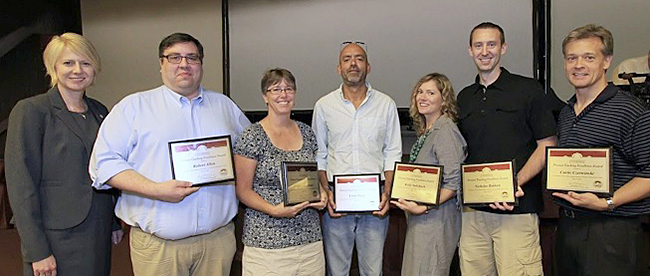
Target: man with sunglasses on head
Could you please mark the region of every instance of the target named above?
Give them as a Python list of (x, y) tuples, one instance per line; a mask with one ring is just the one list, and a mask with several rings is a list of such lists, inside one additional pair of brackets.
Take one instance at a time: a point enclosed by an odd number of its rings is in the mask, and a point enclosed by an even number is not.
[(203, 47), (197, 39), (185, 33), (175, 33), (162, 40), (159, 46), (159, 60), (163, 85), (154, 89), (129, 95), (117, 104), (101, 125), (91, 158), (89, 171), (95, 188), (102, 189), (113, 187), (123, 191), (115, 207), (116, 215), (132, 227), (130, 233), (130, 251), (135, 275), (229, 275), (231, 263), (236, 250), (233, 219), (239, 209), (234, 185), (222, 185), (195, 187), (190, 182), (172, 179), (168, 142), (225, 135), (231, 135), (233, 141), (250, 123), (238, 107), (227, 97), (217, 92), (205, 90), (200, 84), (203, 76)]
[[(400, 127), (396, 105), (389, 96), (371, 87), (365, 80), (370, 68), (364, 42), (344, 42), (341, 46), (337, 71), (343, 82), (339, 88), (319, 99), (315, 105), (312, 124), (317, 139), (318, 147), (316, 158), (320, 181), (324, 189), (329, 192), (328, 210), (323, 217), (323, 231), (328, 275), (349, 275), (353, 249), (356, 243), (360, 275), (381, 275), (384, 243), (388, 227), (388, 216), (389, 202), (394, 163), (401, 160), (401, 144)], [(383, 185), (379, 210), (372, 213), (343, 214), (334, 212), (336, 207), (332, 191), (333, 175), (358, 174), (364, 173), (380, 173)]]

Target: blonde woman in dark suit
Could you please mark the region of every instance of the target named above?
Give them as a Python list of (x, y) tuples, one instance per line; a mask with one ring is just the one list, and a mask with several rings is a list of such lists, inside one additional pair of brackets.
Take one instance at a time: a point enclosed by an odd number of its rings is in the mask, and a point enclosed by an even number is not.
[(114, 201), (112, 192), (93, 190), (88, 172), (88, 162), (98, 128), (107, 113), (107, 108), (96, 100), (86, 97), (85, 90), (93, 83), (95, 75), (100, 69), (100, 60), (92, 44), (82, 36), (72, 33), (66, 33), (60, 36), (54, 36), (45, 49), (43, 57), (47, 73), (50, 77), (52, 88), (46, 93), (19, 101), (10, 113), (6, 151), (6, 175), (10, 202), (13, 209), (17, 228), (21, 239), (25, 275), (47, 276), (64, 275), (110, 275), (111, 239), (115, 244), (122, 238), (122, 232), (114, 221), (113, 211)]

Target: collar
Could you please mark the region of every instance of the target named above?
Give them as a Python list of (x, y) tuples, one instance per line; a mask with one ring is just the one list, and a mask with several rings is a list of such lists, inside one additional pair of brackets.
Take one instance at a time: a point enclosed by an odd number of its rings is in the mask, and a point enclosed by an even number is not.
[[(367, 90), (366, 95), (361, 105), (371, 98), (371, 97), (374, 93), (374, 91), (369, 83), (366, 83)], [(338, 94), (338, 98), (343, 102), (349, 102), (348, 100), (344, 98), (342, 87), (343, 85), (342, 83), (337, 90)]]
[[(500, 90), (507, 90), (508, 88), (507, 80), (511, 74), (508, 70), (503, 67), (501, 67), (500, 66), (501, 72), (495, 82), (491, 84), (486, 87), (492, 87), (496, 88)], [(480, 76), (477, 74), (475, 78), (475, 83), (474, 83), (476, 90), (475, 88), (475, 93), (477, 93), (483, 85), (480, 82)]]
[[(56, 85), (55, 86), (51, 88), (47, 91), (47, 92), (48, 97), (49, 95), (50, 101), (55, 108), (62, 110), (67, 110), (66, 104), (65, 103)], [(91, 106), (84, 91), (83, 100), (87, 103), (89, 110)]]
[[(168, 87), (166, 85), (162, 85), (161, 87), (166, 94), (173, 99), (174, 102), (178, 104), (179, 107), (183, 105), (185, 103), (189, 104), (190, 100), (186, 97), (172, 90)], [(199, 86), (199, 92), (197, 97), (191, 100), (194, 103), (199, 103), (203, 102), (203, 97), (204, 91), (202, 87), (203, 86)]]
[[(599, 94), (590, 105), (594, 104), (595, 103), (603, 103), (615, 96), (619, 89), (615, 86), (613, 84), (609, 83)], [(575, 103), (577, 99), (575, 93), (567, 102), (569, 105), (573, 106)]]

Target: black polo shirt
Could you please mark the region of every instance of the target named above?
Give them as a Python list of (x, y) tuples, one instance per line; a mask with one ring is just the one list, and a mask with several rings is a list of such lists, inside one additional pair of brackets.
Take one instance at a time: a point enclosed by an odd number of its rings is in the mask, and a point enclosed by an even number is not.
[[(610, 84), (599, 94), (597, 98), (578, 115), (576, 116), (574, 109), (576, 97), (572, 97), (560, 114), (558, 125), (558, 145), (564, 147), (613, 147), (613, 164), (614, 192), (635, 177), (650, 178), (650, 113), (642, 103), (630, 93), (621, 90)], [(620, 206), (613, 212), (602, 212), (606, 214), (624, 216), (630, 216), (650, 213), (650, 197), (639, 201)], [(554, 198), (557, 203), (568, 209), (586, 212), (595, 212), (582, 208), (576, 207), (562, 199)]]
[[(460, 109), (459, 127), (468, 145), (468, 156), (465, 163), (479, 163), (515, 160), (515, 165), (517, 172), (521, 169), (537, 146), (536, 141), (556, 134), (556, 123), (551, 111), (548, 107), (544, 92), (540, 84), (532, 79), (509, 73), (506, 69), (501, 68), (502, 72), (496, 81), (487, 87), (480, 84), (480, 78), (476, 77), (475, 83), (463, 89), (458, 96), (458, 105)], [(489, 208), (476, 208), (480, 210), (496, 213), (534, 213), (542, 211), (541, 173), (522, 186), (525, 193), (523, 197), (519, 199), (519, 205), (511, 212), (506, 212)]]

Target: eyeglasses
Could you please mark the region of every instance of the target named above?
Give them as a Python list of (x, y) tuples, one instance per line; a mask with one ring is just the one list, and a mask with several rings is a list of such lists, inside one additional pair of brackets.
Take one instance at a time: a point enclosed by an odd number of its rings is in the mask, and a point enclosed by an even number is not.
[(274, 95), (279, 95), (283, 92), (287, 93), (288, 94), (294, 94), (296, 93), (295, 89), (291, 87), (286, 87), (288, 88), (276, 88), (268, 89), (265, 91), (270, 92)]
[(345, 47), (350, 44), (355, 44), (360, 46), (365, 50), (363, 51), (367, 52), (367, 46), (365, 42), (361, 41), (345, 41), (341, 43), (340, 47), (340, 51)]
[(188, 64), (199, 64), (202, 62), (202, 58), (200, 56), (196, 55), (190, 55), (184, 56), (176, 54), (171, 54), (173, 55), (163, 55), (159, 57), (161, 58), (165, 58), (167, 59), (169, 63), (176, 64), (180, 64), (183, 58), (185, 58)]

